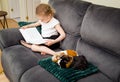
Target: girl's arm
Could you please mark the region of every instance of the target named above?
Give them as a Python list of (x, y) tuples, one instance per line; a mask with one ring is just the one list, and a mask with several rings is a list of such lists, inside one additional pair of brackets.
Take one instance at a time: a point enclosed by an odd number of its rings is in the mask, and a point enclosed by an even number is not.
[(28, 25), (23, 26), (22, 28), (24, 29), (34, 27), (36, 27), (40, 25), (40, 22), (39, 21)]
[(66, 35), (64, 31), (60, 25), (61, 24), (59, 24), (55, 26), (56, 29), (60, 35), (57, 39), (53, 40), (47, 40), (49, 41), (45, 44), (49, 46), (58, 42), (59, 42), (64, 39)]
[(55, 27), (58, 32), (60, 35), (58, 38), (54, 40), (54, 44), (55, 43), (59, 42), (64, 39), (66, 35), (64, 31), (60, 25), (61, 24), (57, 24)]

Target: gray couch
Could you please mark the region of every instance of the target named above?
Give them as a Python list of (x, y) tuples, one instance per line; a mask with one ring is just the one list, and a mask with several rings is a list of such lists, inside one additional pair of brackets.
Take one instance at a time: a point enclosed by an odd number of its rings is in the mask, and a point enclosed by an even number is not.
[[(55, 8), (56, 12), (56, 13), (55, 17), (59, 19), (64, 30), (65, 30), (66, 34), (66, 38), (62, 41), (60, 46), (57, 50), (73, 49), (76, 50), (81, 56), (81, 54), (85, 56), (89, 62), (93, 64), (98, 67), (99, 71), (99, 72), (96, 73), (88, 76), (77, 81), (78, 82), (120, 82), (120, 9), (96, 5), (91, 3), (85, 2), (78, 0), (50, 0), (49, 3), (50, 4)], [(4, 70), (4, 71), (10, 82), (61, 82), (57, 79), (51, 74), (39, 65), (38, 64), (39, 60), (44, 58), (49, 57), (49, 55), (43, 56), (38, 53), (33, 52), (29, 49), (23, 46), (19, 43), (19, 40), (23, 39), (23, 38), (18, 30), (18, 28), (14, 29), (9, 29), (1, 30), (0, 33), (0, 48), (1, 48), (3, 52), (2, 57), (2, 63)]]

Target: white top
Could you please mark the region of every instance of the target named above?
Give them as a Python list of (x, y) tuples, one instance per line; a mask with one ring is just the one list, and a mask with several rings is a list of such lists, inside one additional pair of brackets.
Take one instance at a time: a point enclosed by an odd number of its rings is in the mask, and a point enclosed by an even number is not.
[(43, 38), (44, 37), (49, 37), (53, 35), (58, 35), (58, 33), (56, 29), (55, 28), (56, 25), (59, 24), (59, 21), (53, 17), (48, 23), (45, 23), (40, 21), (41, 26), (42, 30), (41, 30)]

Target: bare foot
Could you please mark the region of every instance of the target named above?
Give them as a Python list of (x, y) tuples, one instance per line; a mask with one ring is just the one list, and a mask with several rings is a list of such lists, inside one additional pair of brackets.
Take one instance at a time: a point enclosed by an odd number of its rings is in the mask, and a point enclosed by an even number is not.
[(31, 48), (31, 44), (27, 43), (23, 40), (21, 40), (20, 43), (26, 47)]
[(41, 52), (41, 55), (46, 55), (46, 53), (45, 52)]

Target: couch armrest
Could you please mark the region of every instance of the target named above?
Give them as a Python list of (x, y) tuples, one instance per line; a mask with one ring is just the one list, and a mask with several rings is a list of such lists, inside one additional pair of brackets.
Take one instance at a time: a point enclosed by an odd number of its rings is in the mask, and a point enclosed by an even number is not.
[(3, 49), (8, 47), (11, 46), (19, 44), (21, 43), (19, 43), (22, 38), (23, 40), (23, 38), (20, 32), (19, 33), (19, 28), (12, 28), (8, 29), (5, 29), (0, 31), (0, 49), (3, 50)]

